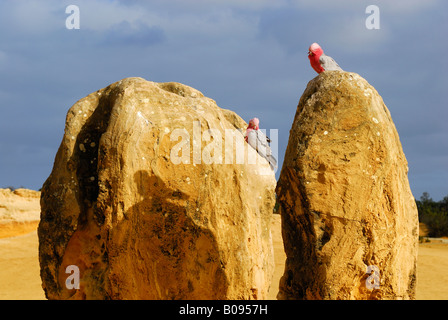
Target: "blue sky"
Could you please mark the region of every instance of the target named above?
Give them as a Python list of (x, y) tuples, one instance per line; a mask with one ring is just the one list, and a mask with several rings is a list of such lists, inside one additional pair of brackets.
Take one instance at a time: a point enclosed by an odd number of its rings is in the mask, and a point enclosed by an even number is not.
[[(158, 82), (177, 81), (193, 87), (215, 100), (220, 107), (234, 110), (247, 121), (256, 115), (260, 120), (262, 128), (279, 130), (278, 157), (281, 165), (298, 101), (308, 82), (317, 75), (308, 64), (307, 49), (312, 42), (319, 42), (327, 54), (335, 58), (344, 70), (358, 73), (377, 89), (391, 113), (399, 134), (409, 165), (409, 178), (413, 194), (418, 199), (425, 190), (437, 201), (448, 195), (448, 100), (445, 92), (448, 87), (448, 60), (442, 55), (448, 51), (448, 2), (441, 0), (398, 0), (390, 1), (340, 0), (179, 0), (117, 1), (95, 0), (75, 1), (47, 0), (0, 1), (0, 187), (12, 186), (39, 189), (51, 171), (55, 155), (62, 138), (67, 110), (79, 99), (122, 78), (135, 76)], [(380, 30), (370, 30), (365, 27), (366, 7), (373, 4), (380, 8)], [(76, 4), (80, 10), (80, 30), (67, 30), (65, 8)]]

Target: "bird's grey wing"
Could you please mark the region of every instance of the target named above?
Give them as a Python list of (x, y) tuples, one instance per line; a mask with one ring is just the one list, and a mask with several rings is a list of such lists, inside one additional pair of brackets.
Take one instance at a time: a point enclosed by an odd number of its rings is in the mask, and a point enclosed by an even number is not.
[(321, 65), (326, 71), (331, 70), (336, 70), (343, 71), (342, 69), (333, 58), (324, 54), (322, 54), (319, 60), (319, 61)]
[(272, 153), (272, 152), (268, 143), (268, 139), (267, 137), (262, 131), (258, 130), (257, 131), (257, 150), (261, 151), (264, 155), (271, 155)]
[(251, 130), (247, 136), (247, 141), (250, 146), (256, 150), (257, 150), (257, 134), (255, 130)]
[(268, 143), (267, 142), (267, 137), (259, 130), (253, 130), (249, 132), (248, 137), (248, 144), (254, 148), (257, 152), (263, 156), (265, 156), (271, 154), (271, 151)]
[(266, 159), (269, 163), (273, 171), (277, 166), (277, 161), (272, 155), (272, 150), (271, 150), (267, 140), (268, 139), (267, 137), (262, 131), (258, 130), (253, 130), (249, 132), (248, 139), (248, 144), (252, 146), (258, 153), (260, 155)]
[(267, 159), (272, 169), (275, 170), (276, 167), (277, 169), (277, 160), (271, 155), (267, 157)]
[(277, 161), (273, 155), (272, 156), (272, 151), (269, 144), (270, 139), (264, 134), (264, 132), (258, 130), (257, 132), (258, 142), (259, 143), (258, 147), (258, 151), (269, 163), (273, 171), (276, 167), (277, 169)]

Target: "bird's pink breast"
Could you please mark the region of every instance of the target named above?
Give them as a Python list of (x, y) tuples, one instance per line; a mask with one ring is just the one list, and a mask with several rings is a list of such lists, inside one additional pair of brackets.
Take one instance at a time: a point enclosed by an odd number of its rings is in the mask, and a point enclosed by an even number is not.
[(321, 72), (325, 71), (321, 65), (320, 66), (319, 57), (316, 55), (311, 55), (313, 56), (309, 56), (310, 62), (310, 63), (312, 67), (317, 73), (321, 73)]

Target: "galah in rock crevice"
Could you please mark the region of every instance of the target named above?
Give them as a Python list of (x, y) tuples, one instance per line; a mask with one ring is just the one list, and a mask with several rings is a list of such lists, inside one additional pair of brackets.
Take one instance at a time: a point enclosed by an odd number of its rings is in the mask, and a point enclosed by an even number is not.
[(270, 140), (263, 132), (259, 130), (259, 118), (254, 118), (249, 121), (245, 136), (245, 141), (253, 148), (257, 151), (259, 155), (260, 155), (268, 161), (272, 170), (276, 170), (274, 169), (277, 168), (277, 161), (272, 155), (272, 151), (269, 145)]
[(322, 48), (317, 43), (313, 43), (309, 48), (308, 55), (312, 68), (318, 73), (325, 71), (332, 70), (336, 70), (343, 71), (342, 69), (336, 62), (333, 58), (324, 54)]

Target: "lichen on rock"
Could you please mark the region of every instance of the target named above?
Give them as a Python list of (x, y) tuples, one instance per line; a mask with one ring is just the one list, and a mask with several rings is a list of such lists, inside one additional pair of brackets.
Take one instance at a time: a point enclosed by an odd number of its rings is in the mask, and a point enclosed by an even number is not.
[(415, 298), (417, 248), (418, 242), (418, 217), (416, 205), (409, 186), (407, 162), (395, 127), (390, 114), (379, 94), (366, 80), (354, 73), (335, 71), (327, 71), (310, 81), (299, 102), (292, 126), (282, 169), (276, 189), (282, 216), (282, 231), (287, 258), (284, 274), (281, 280), (278, 298), (283, 299), (411, 299)]
[[(267, 162), (260, 156), (258, 164), (213, 161), (225, 158), (227, 150), (225, 146), (226, 130), (233, 132), (232, 138), (243, 143), (244, 152), (258, 154), (246, 146), (240, 130), (247, 124), (232, 111), (219, 108), (214, 101), (195, 89), (179, 83), (157, 83), (138, 78), (127, 78), (95, 92), (80, 100), (68, 110), (64, 136), (56, 157), (53, 169), (42, 189), (42, 209), (39, 230), (39, 255), (43, 285), (47, 298), (52, 299), (259, 299), (266, 298), (273, 272), (273, 251), (270, 230), (270, 218), (275, 202), (275, 177)], [(80, 289), (68, 289), (64, 283), (69, 275), (65, 271), (69, 265), (78, 266), (80, 273)], [(240, 151), (232, 148), (233, 156)]]

